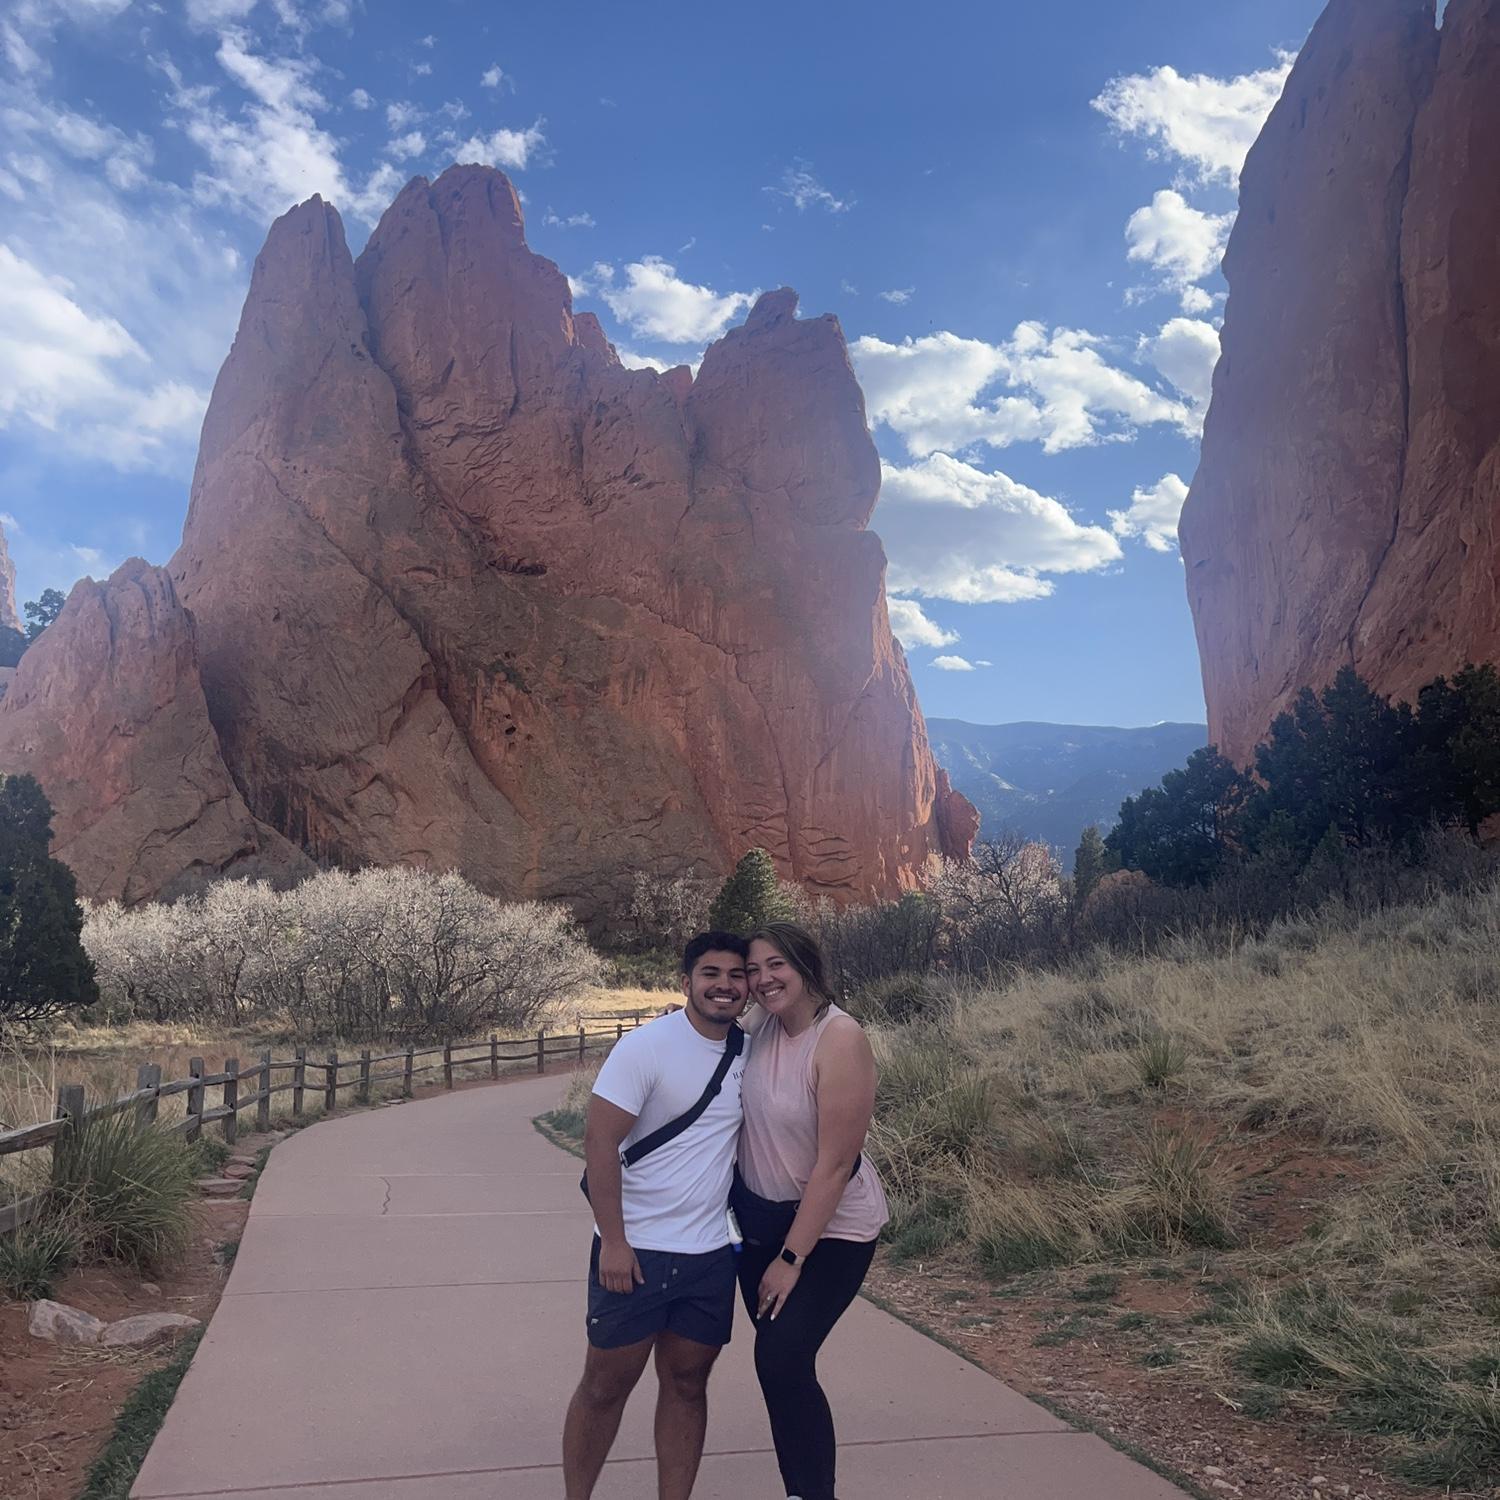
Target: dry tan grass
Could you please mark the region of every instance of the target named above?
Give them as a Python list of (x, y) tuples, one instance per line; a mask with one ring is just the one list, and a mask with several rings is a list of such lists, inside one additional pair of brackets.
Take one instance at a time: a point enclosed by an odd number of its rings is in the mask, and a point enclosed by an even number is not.
[[(1226, 954), (1187, 942), (1158, 959), (1088, 959), (1066, 973), (1023, 973), (1001, 987), (957, 991), (929, 1030), (887, 1032), (879, 1042), (888, 1082), (871, 1144), (898, 1199), (893, 1248), (921, 1255), (961, 1243), (994, 1275), (1070, 1260), (1108, 1258), (1149, 1246), (1227, 1248), (1239, 1225), (1224, 1156), (1273, 1148), (1331, 1154), (1353, 1166), (1305, 1237), (1258, 1239), (1249, 1233), (1219, 1263), (1247, 1289), (1243, 1303), (1224, 1318), (1215, 1371), (1223, 1390), (1243, 1382), (1249, 1346), (1313, 1362), (1298, 1401), (1331, 1409), (1362, 1400), (1387, 1431), (1422, 1430), (1430, 1444), (1442, 1423), (1467, 1423), (1472, 1451), (1484, 1454), (1500, 1357), (1500, 893), (1490, 892), (1387, 913), (1356, 925), (1331, 912), (1319, 922), (1289, 923)], [(971, 1116), (978, 1092), (992, 1101), (978, 1149), (958, 1152), (941, 1146)], [(1464, 1479), (1463, 1463), (1416, 1445), (1412, 1472)], [(1315, 1287), (1317, 1316), (1295, 1299)]]

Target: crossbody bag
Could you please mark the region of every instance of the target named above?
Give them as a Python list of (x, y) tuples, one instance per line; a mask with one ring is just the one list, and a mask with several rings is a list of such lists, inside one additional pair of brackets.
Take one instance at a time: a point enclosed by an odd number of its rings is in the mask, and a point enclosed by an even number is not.
[[(620, 1153), (621, 1169), (628, 1169), (690, 1128), (703, 1114), (719, 1093), (733, 1063), (742, 1054), (746, 1033), (736, 1024), (732, 1024), (726, 1038), (725, 1049), (703, 1093), (687, 1111), (635, 1142)], [(586, 1199), (590, 1197), (586, 1170), (580, 1180), (580, 1188)]]

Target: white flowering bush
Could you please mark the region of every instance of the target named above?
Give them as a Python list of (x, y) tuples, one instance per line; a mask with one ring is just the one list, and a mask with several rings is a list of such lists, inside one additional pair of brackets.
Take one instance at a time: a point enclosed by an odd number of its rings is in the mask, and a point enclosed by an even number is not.
[(456, 874), (392, 869), (322, 873), (286, 892), (252, 882), (225, 881), (173, 904), (124, 909), (114, 902), (87, 910), (83, 941), (97, 969), (101, 998), (111, 1013), (155, 1020), (212, 1019), (231, 1026), (270, 1019), (306, 1036), (444, 1038), (484, 1027), (519, 1027), (601, 979), (603, 965), (565, 909), (540, 903), (505, 903), (486, 896)]

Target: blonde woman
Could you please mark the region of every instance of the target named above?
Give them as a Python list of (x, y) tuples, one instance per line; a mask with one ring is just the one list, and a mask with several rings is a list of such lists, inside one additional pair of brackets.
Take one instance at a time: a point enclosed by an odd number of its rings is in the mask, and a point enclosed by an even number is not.
[(805, 929), (776, 921), (751, 934), (747, 970), (751, 995), (762, 1011), (743, 1081), (744, 1120), (732, 1200), (745, 1238), (738, 1270), (742, 1297), (756, 1327), (755, 1360), (786, 1492), (794, 1500), (835, 1500), (835, 1434), (832, 1413), (815, 1371), (819, 1350), (862, 1286), (889, 1211), (874, 1167), (862, 1154), (874, 1102), (877, 1072), (870, 1044), (858, 1022), (832, 1002), (821, 950)]

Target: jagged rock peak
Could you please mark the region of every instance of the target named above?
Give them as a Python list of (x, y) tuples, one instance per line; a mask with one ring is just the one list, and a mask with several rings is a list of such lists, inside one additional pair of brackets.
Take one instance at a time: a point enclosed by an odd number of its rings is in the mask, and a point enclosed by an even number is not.
[[(162, 702), (198, 703), (198, 715), (149, 707), (121, 662), (119, 692), (99, 695), (76, 738), (90, 744), (100, 722), (130, 726), (120, 766), (43, 775), (69, 826), (69, 853), (97, 891), (169, 889), (172, 840), (151, 876), (121, 869), (122, 845), (91, 825), (88, 811), (111, 797), (133, 830), (159, 828), (179, 755), (134, 765), (155, 731), (180, 738), (189, 719), (229, 822), (199, 864), (231, 865), (262, 833), (308, 862), (456, 868), (496, 894), (564, 900), (591, 916), (620, 901), (638, 872), (722, 876), (748, 847), (766, 847), (785, 876), (840, 901), (908, 890), (934, 855), (967, 850), (973, 816), (937, 773), (905, 662), (887, 627), (880, 540), (865, 529), (878, 488), (879, 464), (837, 321), (797, 319), (795, 293), (775, 291), (706, 352), (699, 372), (625, 370), (592, 314), (573, 314), (567, 279), (526, 245), (518, 200), (502, 173), (465, 166), (406, 186), (352, 261), (335, 211), (312, 199), (273, 224), (207, 415), (183, 542), (160, 586), (175, 589), (179, 667)], [(78, 612), (55, 627), (57, 648), (102, 671), (115, 647)], [(150, 665), (160, 651), (123, 632), (126, 656)]]

